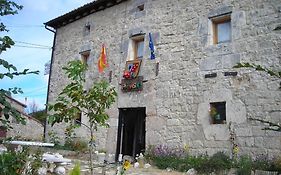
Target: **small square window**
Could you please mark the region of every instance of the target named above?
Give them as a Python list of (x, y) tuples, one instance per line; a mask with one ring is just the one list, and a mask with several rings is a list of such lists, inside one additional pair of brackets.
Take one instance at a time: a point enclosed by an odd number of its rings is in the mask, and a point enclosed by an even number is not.
[(85, 51), (80, 53), (81, 57), (82, 64), (83, 63), (87, 65), (88, 65), (88, 60), (90, 55), (90, 51)]
[(230, 15), (225, 15), (217, 17), (210, 19), (212, 20), (213, 32), (213, 44), (217, 44), (221, 43), (230, 42), (231, 40), (231, 20)]
[(214, 102), (210, 103), (210, 115), (212, 123), (213, 124), (225, 124), (226, 122), (226, 102)]
[(80, 113), (78, 113), (74, 122), (74, 124), (81, 126), (82, 118), (82, 114)]
[(137, 7), (139, 11), (143, 11), (144, 9), (144, 4), (138, 6)]
[(90, 23), (86, 23), (84, 26), (83, 31), (83, 36), (85, 36), (89, 35), (91, 30), (91, 26)]

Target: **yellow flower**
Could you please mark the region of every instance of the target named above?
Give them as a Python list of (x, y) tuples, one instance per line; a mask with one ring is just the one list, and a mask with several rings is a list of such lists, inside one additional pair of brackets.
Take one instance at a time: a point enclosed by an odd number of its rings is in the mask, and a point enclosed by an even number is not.
[(131, 163), (127, 160), (123, 163), (123, 167), (125, 171), (129, 169), (131, 165)]
[(189, 152), (189, 148), (190, 149), (188, 144), (185, 144), (184, 146), (184, 150), (187, 152)]
[(238, 154), (239, 150), (238, 146), (236, 144), (233, 149), (233, 153), (236, 154)]

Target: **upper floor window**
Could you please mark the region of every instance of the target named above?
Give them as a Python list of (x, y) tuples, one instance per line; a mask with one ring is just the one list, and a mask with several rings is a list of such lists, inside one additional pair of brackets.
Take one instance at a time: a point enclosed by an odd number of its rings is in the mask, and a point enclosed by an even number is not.
[(141, 39), (135, 40), (134, 44), (135, 42), (135, 59), (142, 59), (143, 57), (144, 43), (144, 38), (139, 38)]
[(217, 44), (226, 42), (230, 42), (231, 40), (231, 18), (229, 13), (228, 15), (224, 15), (212, 18), (211, 18), (213, 29), (213, 44)]
[(90, 55), (90, 51), (85, 51), (80, 53), (81, 57), (81, 61), (85, 64), (87, 65), (88, 64), (88, 60)]
[(127, 61), (128, 60), (135, 60), (142, 59), (144, 55), (144, 35), (140, 35), (132, 37), (130, 43), (128, 51), (129, 52), (128, 57)]
[(144, 36), (142, 36), (144, 35), (133, 38), (134, 55), (134, 59), (142, 59), (143, 57), (144, 40)]

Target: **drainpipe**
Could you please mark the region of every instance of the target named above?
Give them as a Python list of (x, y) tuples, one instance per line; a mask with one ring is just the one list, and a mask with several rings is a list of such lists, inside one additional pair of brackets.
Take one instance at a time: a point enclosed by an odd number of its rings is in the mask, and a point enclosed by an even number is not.
[[(52, 47), (51, 60), (49, 73), (48, 84), (47, 93), (46, 103), (47, 105), (49, 101), (49, 99), (50, 85), (50, 81), (52, 73), (52, 67), (54, 55), (55, 46), (56, 36), (56, 30), (54, 30), (50, 28), (46, 25), (45, 24), (45, 29), (46, 29), (51, 32), (54, 33), (53, 45)], [(47, 138), (48, 140), (47, 135), (47, 128), (46, 130), (48, 123), (47, 119), (46, 119), (44, 127), (44, 140), (46, 141)], [(46, 104), (45, 113), (47, 114), (47, 106)]]

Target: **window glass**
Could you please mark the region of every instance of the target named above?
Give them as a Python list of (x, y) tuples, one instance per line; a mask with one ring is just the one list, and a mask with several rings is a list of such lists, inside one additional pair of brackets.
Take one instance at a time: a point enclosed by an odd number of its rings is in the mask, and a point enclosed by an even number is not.
[(136, 55), (137, 53), (136, 58), (142, 58), (143, 56), (144, 45), (144, 41), (142, 39), (140, 42), (139, 40), (136, 44), (136, 48), (137, 46), (136, 51), (137, 52)]
[(212, 121), (213, 124), (225, 124), (226, 122), (226, 102), (212, 102), (214, 103), (210, 103), (210, 114)]
[(231, 35), (231, 25), (230, 21), (226, 22), (217, 24), (217, 35), (218, 43), (220, 43), (230, 41)]
[(86, 52), (81, 53), (81, 61), (85, 64), (87, 65), (90, 54), (90, 52), (88, 51)]

